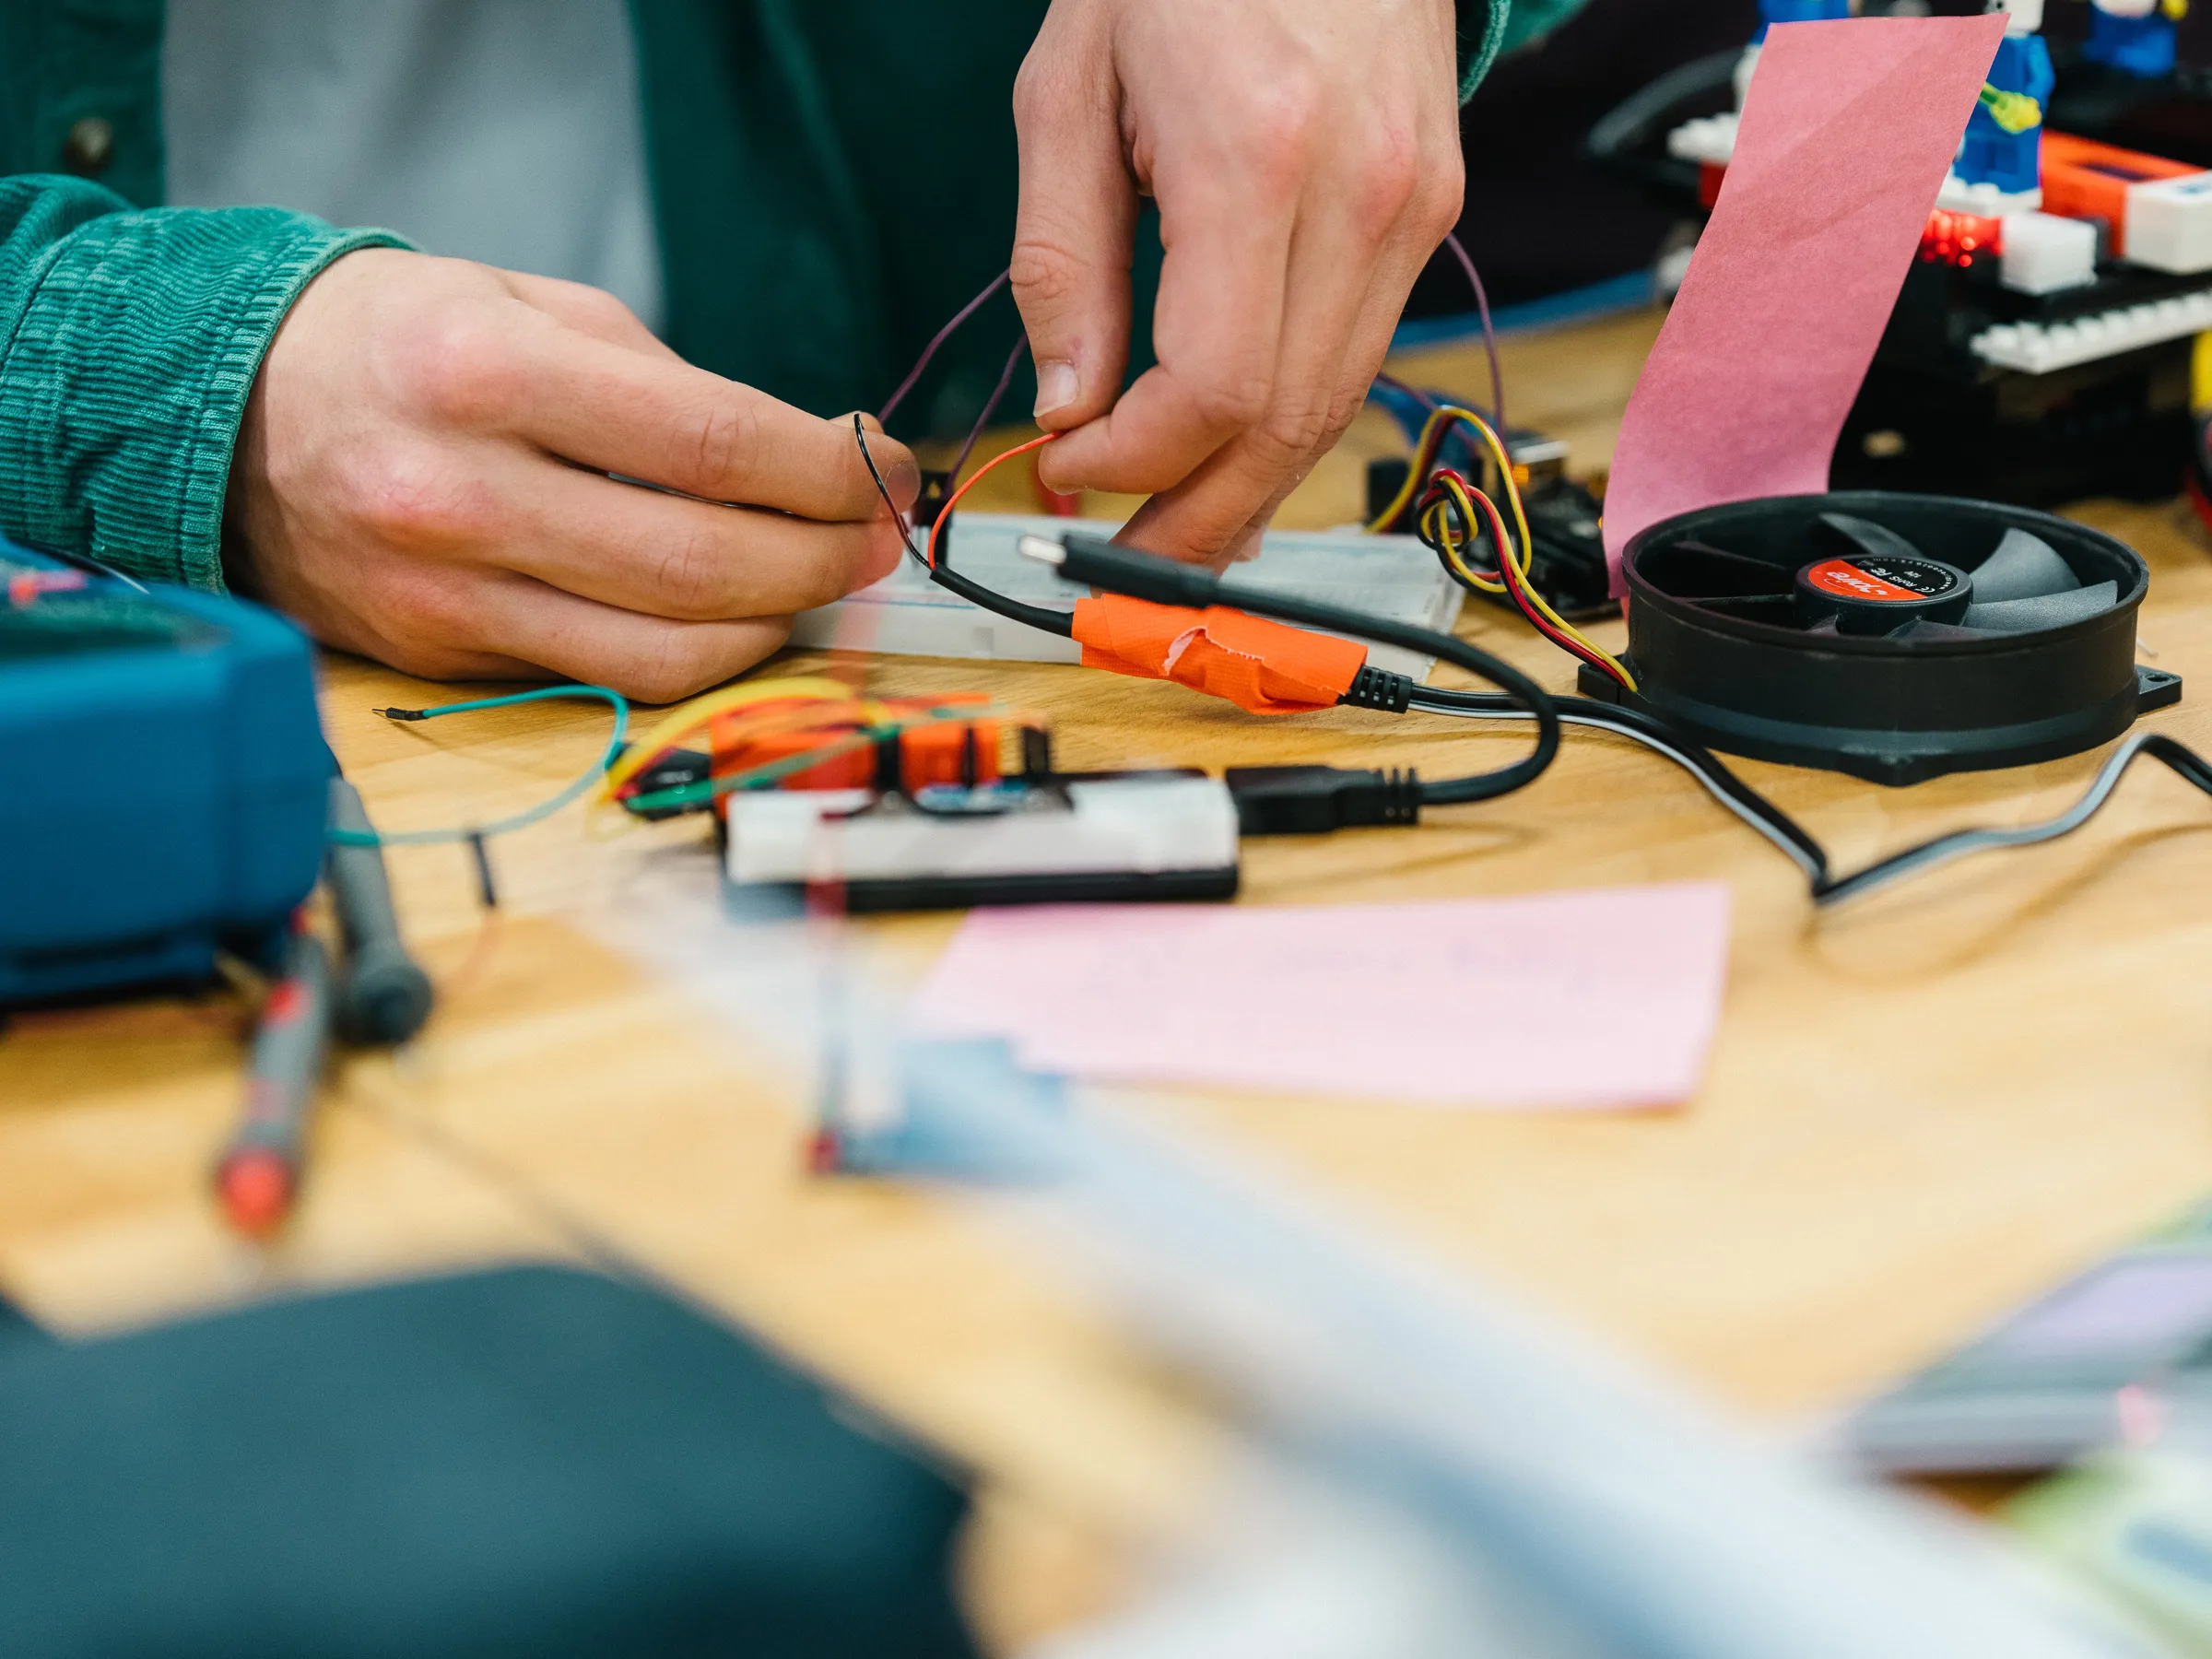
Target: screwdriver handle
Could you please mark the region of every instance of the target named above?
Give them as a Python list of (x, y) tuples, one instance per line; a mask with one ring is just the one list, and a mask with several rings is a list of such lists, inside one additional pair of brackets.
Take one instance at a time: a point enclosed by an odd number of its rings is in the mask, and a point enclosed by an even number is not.
[[(387, 1046), (404, 1041), (419, 1030), (432, 1010), (435, 994), (429, 978), (410, 955), (401, 935), (381, 847), (332, 842), (325, 851), (324, 877), (340, 925), (347, 961), (337, 989), (337, 1027), (350, 1041)], [(359, 793), (344, 777), (333, 777), (329, 788), (329, 819), (332, 829), (372, 834), (373, 830)]]

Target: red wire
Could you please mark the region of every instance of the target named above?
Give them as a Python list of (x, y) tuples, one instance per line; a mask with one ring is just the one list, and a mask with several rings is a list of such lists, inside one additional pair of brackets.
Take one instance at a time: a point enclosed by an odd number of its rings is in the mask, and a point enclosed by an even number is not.
[(929, 568), (936, 569), (938, 542), (946, 523), (950, 519), (961, 500), (979, 483), (1002, 464), (1022, 454), (1035, 451), (1056, 440), (1061, 434), (1049, 433), (1006, 451), (988, 461), (949, 497), (932, 528), (927, 548)]
[[(1616, 666), (1585, 646), (1557, 630), (1530, 600), (1516, 562), (1504, 557), (1505, 531), (1498, 508), (1486, 493), (1466, 485), (1464, 478), (1459, 480), (1489, 524), (1494, 547), (1499, 550), (1498, 573), (1516, 608), (1539, 633), (1575, 658), (1601, 670), (1625, 686), (1627, 682)], [(1425, 500), (1419, 511), (1425, 513), (1435, 500), (1451, 500), (1438, 493), (1430, 500)]]

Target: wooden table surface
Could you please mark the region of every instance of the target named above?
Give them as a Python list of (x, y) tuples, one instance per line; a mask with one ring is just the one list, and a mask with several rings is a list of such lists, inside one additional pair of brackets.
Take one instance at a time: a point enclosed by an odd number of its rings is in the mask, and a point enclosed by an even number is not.
[[(1235, 1143), (1445, 1259), (1510, 1284), (1743, 1409), (1783, 1417), (1830, 1411), (2212, 1186), (2212, 804), (2158, 769), (2141, 769), (2089, 829), (2050, 848), (1978, 857), (1816, 917), (1797, 872), (1668, 764), (1618, 740), (1578, 732), (1539, 783), (1500, 803), (1436, 812), (1420, 829), (1248, 843), (1244, 903), (1458, 897), (1693, 877), (1726, 881), (1735, 899), (1731, 984), (1705, 1088), (1679, 1111), (1623, 1116), (1439, 1111), (1348, 1100), (1156, 1093), (1146, 1108)], [(1176, 1503), (1214, 1448), (1210, 1425), (1046, 1269), (955, 1204), (890, 1187), (807, 1178), (796, 1088), (725, 1045), (682, 997), (590, 939), (574, 921), (633, 865), (701, 835), (696, 820), (607, 841), (573, 812), (497, 844), (501, 920), (484, 933), (465, 853), (447, 847), (392, 854), (406, 924), (448, 990), (433, 1025), (402, 1055), (347, 1055), (335, 1068), (305, 1204), (288, 1237), (265, 1254), (227, 1237), (207, 1202), (207, 1162), (238, 1109), (241, 1010), (223, 996), (24, 1018), (0, 1043), (0, 1288), (58, 1326), (85, 1331), (262, 1291), (479, 1260), (617, 1250), (757, 1329), (982, 1475), (1006, 1525), (980, 1592), (999, 1631), (1020, 1631), (1083, 1599), (1088, 1539), (1122, 1535)], [(893, 692), (982, 688), (1048, 712), (1071, 766), (1315, 760), (1449, 772), (1495, 764), (1525, 738), (1462, 723), (1344, 712), (1264, 723), (1182, 689), (1081, 670), (882, 659), (871, 683)], [(396, 727), (369, 711), (442, 700), (447, 690), (340, 658), (325, 672), (325, 724), (378, 822), (390, 830), (477, 817), (535, 801), (585, 767), (606, 739), (603, 709), (553, 704)], [(1891, 791), (1830, 774), (1747, 763), (1746, 771), (1851, 865), (1946, 829), (2044, 818), (2077, 794), (2100, 759), (2098, 755)], [(2186, 508), (2088, 503), (2078, 515), (2135, 545), (2155, 570), (2141, 634), (2189, 691), (2148, 723), (2212, 752), (2212, 556)], [(1654, 313), (1506, 342), (1512, 418), (1571, 439), (1576, 471), (1602, 469)], [(1327, 525), (1357, 516), (1359, 461), (1394, 442), (1371, 415), (1292, 503), (1286, 524)], [(865, 924), (865, 949), (892, 974), (919, 974), (955, 923), (928, 916)], [(1463, 631), (1565, 689), (1571, 665), (1500, 611), (1471, 606)], [(1478, 394), (1477, 352), (1410, 359), (1400, 372)], [(1469, 1008), (1464, 1039), (1473, 1053), (1498, 1011)], [(1023, 507), (1018, 482), (989, 504)]]

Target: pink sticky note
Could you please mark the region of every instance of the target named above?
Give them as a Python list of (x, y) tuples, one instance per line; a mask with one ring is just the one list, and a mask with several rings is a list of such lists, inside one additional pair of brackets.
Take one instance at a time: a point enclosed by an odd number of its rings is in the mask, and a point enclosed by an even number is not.
[(1719, 884), (1682, 884), (1479, 900), (1334, 907), (1066, 906), (973, 912), (936, 966), (912, 1012), (918, 1035), (1007, 1040), (1025, 1065), (1103, 1080), (1525, 1107), (1648, 1107), (1676, 1103), (1695, 1093), (1719, 1012), (1729, 942), (1729, 892)]
[(1718, 202), (1626, 412), (1605, 503), (1605, 539), (1616, 594), (1621, 594), (1620, 552), (1638, 531), (1672, 514), (1748, 497), (1825, 491), (1833, 446), (1875, 351), (2006, 27), (2003, 14), (1967, 18), (1869, 18), (1775, 25), (1767, 35)]

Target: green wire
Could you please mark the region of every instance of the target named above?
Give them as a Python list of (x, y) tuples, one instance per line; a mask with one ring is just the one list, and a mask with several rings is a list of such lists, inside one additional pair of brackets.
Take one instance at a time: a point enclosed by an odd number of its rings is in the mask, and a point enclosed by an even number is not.
[(408, 722), (555, 700), (588, 699), (605, 701), (614, 710), (615, 724), (608, 747), (602, 758), (588, 771), (556, 795), (523, 812), (477, 827), (456, 827), (394, 833), (331, 829), (327, 833), (329, 842), (350, 846), (412, 846), (467, 842), (518, 830), (555, 815), (592, 788), (623, 753), (629, 726), (629, 707), (623, 695), (605, 687), (578, 685), (551, 688), (412, 711), (391, 709), (375, 711), (388, 719)]

